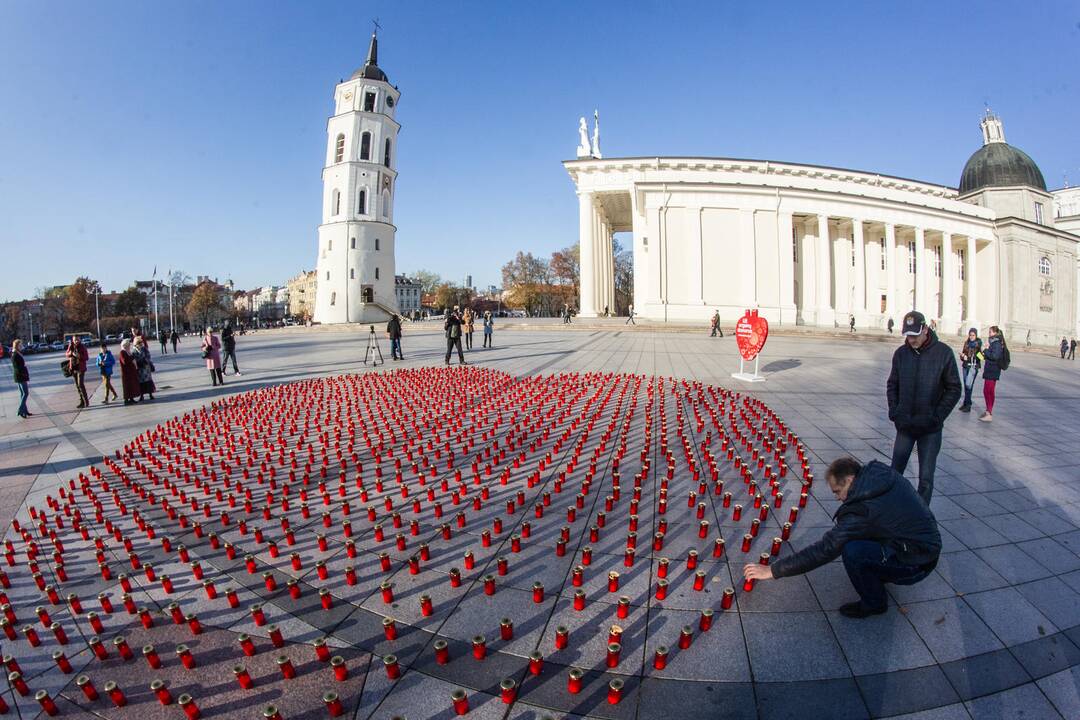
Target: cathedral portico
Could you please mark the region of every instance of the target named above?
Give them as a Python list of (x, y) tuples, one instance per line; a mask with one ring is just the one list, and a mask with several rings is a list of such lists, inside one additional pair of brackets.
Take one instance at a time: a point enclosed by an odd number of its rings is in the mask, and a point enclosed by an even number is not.
[[(580, 204), (581, 315), (594, 316), (613, 306), (612, 232), (633, 232), (634, 306), (640, 316), (657, 320), (706, 321), (717, 310), (725, 323), (732, 323), (748, 308), (756, 308), (775, 325), (845, 326), (853, 315), (858, 326), (886, 328), (889, 318), (898, 323), (903, 313), (915, 307), (934, 320), (942, 333), (954, 334), (980, 323), (1011, 323), (1015, 329), (1052, 336), (1075, 326), (1074, 310), (1052, 304), (1049, 291), (1075, 293), (1076, 236), (1037, 222), (1041, 241), (1032, 238), (1023, 264), (1010, 272), (1003, 267), (1019, 252), (1011, 248), (1001, 213), (974, 191), (963, 194), (949, 187), (866, 172), (779, 162), (717, 158), (591, 158), (564, 162), (577, 190)], [(1041, 264), (1042, 255), (1073, 258)], [(1011, 278), (1030, 274), (1023, 283)], [(1046, 278), (1039, 289), (1038, 272)]]

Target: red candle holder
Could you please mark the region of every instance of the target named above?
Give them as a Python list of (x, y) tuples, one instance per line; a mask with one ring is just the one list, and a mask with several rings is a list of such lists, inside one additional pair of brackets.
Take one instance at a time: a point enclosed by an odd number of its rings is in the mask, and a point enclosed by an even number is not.
[(153, 669), (159, 669), (163, 666), (160, 658), (153, 645), (148, 644), (142, 648), (142, 654), (148, 665)]
[(344, 712), (344, 707), (337, 694), (333, 692), (326, 692), (323, 696), (323, 701), (327, 709), (328, 713), (331, 717), (340, 717)]
[(669, 582), (665, 579), (658, 579), (655, 595), (656, 600), (663, 600), (666, 598)]
[(200, 716), (200, 712), (199, 709), (189, 694), (181, 694), (178, 699), (178, 704), (184, 712), (187, 720), (198, 720)]
[(564, 649), (568, 646), (569, 630), (567, 627), (559, 625), (555, 631), (555, 645), (556, 649)]
[(692, 642), (692, 628), (689, 626), (683, 626), (679, 636), (678, 647), (685, 650), (691, 646)]
[(59, 709), (49, 694), (46, 690), (40, 690), (35, 693), (35, 699), (40, 705), (46, 714), (53, 717), (59, 713)]
[(469, 711), (468, 697), (465, 690), (461, 688), (456, 688), (451, 694), (452, 705), (456, 715), (466, 715)]
[(196, 668), (196, 661), (194, 656), (186, 645), (182, 644), (176, 647), (175, 652), (180, 659), (184, 667), (189, 670)]
[(495, 577), (489, 574), (484, 577), (484, 593), (490, 596), (495, 594)]
[(607, 702), (612, 705), (617, 704), (621, 701), (624, 687), (624, 681), (620, 679), (616, 678), (609, 681), (608, 685)]
[(330, 665), (334, 674), (336, 682), (342, 682), (348, 679), (349, 675), (347, 666), (343, 657), (339, 656), (333, 656), (330, 661)]
[(581, 692), (583, 681), (582, 681), (584, 673), (583, 671), (577, 668), (570, 668), (568, 675), (568, 692), (572, 694), (577, 694)]
[(627, 617), (629, 612), (630, 598), (627, 596), (620, 596), (617, 602), (616, 609), (616, 614), (618, 618), (623, 619)]
[(444, 665), (448, 663), (450, 659), (448, 645), (446, 641), (438, 638), (433, 645), (436, 662), (440, 665)]
[(529, 670), (530, 674), (537, 676), (541, 674), (543, 669), (543, 656), (538, 652), (532, 652), (529, 657)]
[(400, 677), (401, 672), (397, 657), (391, 654), (384, 657), (383, 661), (387, 676), (390, 679), (396, 679)]
[(105, 684), (104, 688), (105, 692), (110, 698), (113, 703), (116, 707), (122, 707), (127, 704), (126, 697), (122, 690), (117, 685), (115, 682), (110, 681)]
[(250, 675), (243, 666), (237, 665), (232, 668), (235, 679), (242, 689), (251, 689), (254, 687), (254, 683)]
[(699, 629), (704, 632), (710, 630), (712, 626), (714, 611), (711, 609), (707, 608), (702, 610), (699, 622)]
[(84, 674), (79, 676), (76, 680), (76, 684), (80, 689), (88, 700), (93, 701), (98, 699), (99, 695), (89, 676)]
[(157, 698), (160, 704), (164, 706), (170, 705), (173, 701), (173, 699), (170, 692), (163, 681), (159, 679), (153, 681), (150, 686), (150, 690)]
[(475, 659), (479, 660), (483, 660), (486, 656), (487, 649), (486, 644), (486, 638), (482, 635), (473, 636), (472, 643), (472, 652)]
[(654, 656), (653, 663), (653, 667), (658, 670), (662, 670), (666, 668), (669, 652), (668, 647), (662, 645), (657, 647)]

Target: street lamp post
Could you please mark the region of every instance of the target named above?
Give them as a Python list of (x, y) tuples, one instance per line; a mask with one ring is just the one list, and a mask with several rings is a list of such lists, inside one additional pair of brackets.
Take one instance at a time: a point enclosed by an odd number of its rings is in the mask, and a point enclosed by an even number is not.
[(29, 328), (29, 338), (28, 342), (33, 343), (34, 341), (32, 312), (28, 310), (27, 312)]
[(96, 324), (97, 336), (100, 341), (101, 338), (100, 315), (99, 304), (100, 288), (94, 291), (95, 299), (95, 312)]

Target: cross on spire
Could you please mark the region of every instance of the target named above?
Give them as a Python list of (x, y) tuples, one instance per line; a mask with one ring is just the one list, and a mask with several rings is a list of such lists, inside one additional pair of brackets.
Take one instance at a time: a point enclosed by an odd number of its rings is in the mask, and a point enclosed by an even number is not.
[(376, 35), (378, 30), (382, 29), (382, 27), (379, 22), (378, 18), (377, 17), (372, 20), (372, 22), (374, 27), (374, 31), (373, 31)]

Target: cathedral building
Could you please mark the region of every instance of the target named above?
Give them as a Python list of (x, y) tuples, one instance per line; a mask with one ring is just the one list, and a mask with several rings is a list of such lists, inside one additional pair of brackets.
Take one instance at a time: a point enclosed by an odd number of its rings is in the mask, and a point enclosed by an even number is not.
[(615, 306), (612, 253), (614, 232), (632, 232), (635, 313), (651, 320), (706, 321), (717, 309), (725, 323), (732, 323), (748, 308), (757, 308), (773, 325), (846, 326), (853, 315), (858, 327), (884, 328), (914, 307), (935, 320), (942, 336), (960, 335), (969, 327), (1001, 326), (1009, 340), (1051, 345), (1076, 332), (1079, 224), (1059, 210), (1066, 198), (1049, 193), (1041, 171), (1028, 155), (1006, 142), (1002, 121), (988, 111), (981, 123), (984, 144), (968, 159), (956, 188), (870, 172), (784, 162), (702, 157), (599, 158), (598, 148), (589, 155), (583, 132), (579, 159), (564, 162), (579, 198), (580, 314), (588, 318)]
[(396, 144), (399, 127), (394, 115), (401, 95), (378, 65), (377, 37), (373, 33), (365, 64), (334, 89), (334, 113), (327, 122), (328, 139), (323, 173), (322, 222), (318, 229), (317, 277), (314, 321), (320, 323), (379, 322), (398, 310), (395, 294), (395, 227), (393, 223), (393, 206), (396, 178)]

